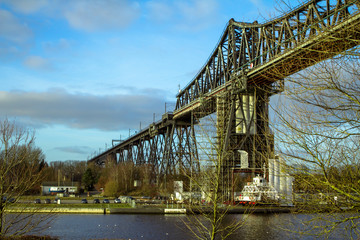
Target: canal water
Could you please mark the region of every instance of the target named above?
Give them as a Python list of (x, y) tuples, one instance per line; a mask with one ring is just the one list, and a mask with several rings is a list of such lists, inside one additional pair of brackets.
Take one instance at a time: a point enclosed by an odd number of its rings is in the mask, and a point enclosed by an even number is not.
[[(195, 239), (184, 225), (184, 221), (187, 221), (189, 216), (183, 215), (130, 215), (125, 214), (117, 215), (84, 215), (77, 214), (73, 215), (58, 215), (51, 225), (40, 233), (44, 235), (56, 236), (60, 239), (105, 239), (158, 240), (182, 240)], [(344, 235), (342, 231), (338, 231), (328, 236), (318, 238), (311, 236), (294, 232), (295, 231), (305, 232), (309, 227), (300, 222), (310, 217), (309, 215), (276, 214), (254, 214), (250, 215), (242, 214), (235, 214), (228, 217), (227, 221), (242, 221), (246, 218), (244, 225), (233, 235), (227, 239), (234, 240), (238, 239), (249, 240), (290, 239), (350, 239)]]

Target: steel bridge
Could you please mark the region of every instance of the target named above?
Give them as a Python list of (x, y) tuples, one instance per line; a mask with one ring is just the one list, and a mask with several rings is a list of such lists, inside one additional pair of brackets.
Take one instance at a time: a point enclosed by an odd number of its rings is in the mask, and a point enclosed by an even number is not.
[(271, 96), (283, 90), (284, 78), (326, 59), (330, 58), (356, 46), (360, 37), (360, 0), (311, 0), (278, 18), (260, 24), (256, 22), (250, 23), (237, 22), (231, 19), (228, 23), (218, 43), (205, 64), (189, 84), (178, 93), (175, 110), (164, 114), (161, 120), (150, 125), (141, 131), (89, 160), (100, 165), (107, 161), (122, 162), (131, 161), (137, 164), (149, 164), (158, 177), (175, 174), (187, 169), (198, 171), (200, 167), (196, 136), (196, 127), (202, 117), (216, 113), (217, 143), (227, 154), (223, 163), (224, 176), (229, 176), (230, 172), (239, 169), (253, 173), (267, 167), (267, 159), (274, 157), (274, 142), (268, 119), (268, 104)]

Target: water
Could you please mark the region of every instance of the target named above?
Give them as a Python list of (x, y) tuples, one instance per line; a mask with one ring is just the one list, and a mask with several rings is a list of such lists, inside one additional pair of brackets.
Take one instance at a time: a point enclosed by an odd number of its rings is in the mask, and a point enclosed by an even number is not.
[[(161, 239), (182, 240), (195, 239), (189, 232), (185, 226), (183, 221), (187, 221), (189, 216), (181, 215), (129, 215), (125, 214), (117, 215), (82, 215), (59, 215), (46, 230), (40, 233), (44, 235), (56, 236), (62, 239), (127, 239), (148, 240)], [(309, 217), (309, 215), (271, 214), (253, 214), (251, 215), (230, 215), (227, 221), (235, 220), (241, 221), (246, 217), (247, 219), (244, 225), (233, 235), (229, 238), (230, 240), (243, 239), (249, 240), (290, 239), (315, 239), (314, 236), (301, 235), (298, 233), (294, 233), (287, 230), (304, 230), (300, 221)], [(328, 239), (348, 239), (348, 237), (343, 235), (340, 231), (328, 236)], [(315, 238), (318, 239), (325, 239), (325, 237)]]

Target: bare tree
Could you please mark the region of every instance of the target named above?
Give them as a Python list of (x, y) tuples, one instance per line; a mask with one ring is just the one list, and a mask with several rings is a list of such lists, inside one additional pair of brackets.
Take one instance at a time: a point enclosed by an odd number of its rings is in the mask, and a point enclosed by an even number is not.
[[(96, 186), (97, 189), (104, 188), (104, 192), (106, 196), (117, 196), (121, 194), (128, 194), (134, 190), (134, 182), (136, 173), (139, 172), (141, 173), (136, 175), (145, 176), (144, 172), (141, 171), (148, 166), (137, 166), (132, 162), (125, 162), (115, 163), (111, 161), (107, 161), (105, 166), (97, 170), (100, 172), (98, 180)], [(149, 185), (146, 186), (149, 188)]]
[(326, 214), (316, 216), (308, 222), (310, 229), (307, 234), (330, 234), (335, 230), (342, 228), (349, 238), (359, 239), (359, 229), (358, 224), (359, 220), (360, 188), (360, 130), (360, 55), (357, 47), (329, 60), (324, 61), (313, 66), (290, 77), (286, 80), (287, 86), (283, 95), (273, 108), (277, 114), (278, 121), (275, 128), (277, 137), (278, 149), (286, 158), (295, 179), (295, 188), (297, 192), (295, 202), (301, 211), (313, 213), (326, 212)]
[(39, 186), (43, 178), (43, 170), (45, 166), (44, 156), (41, 150), (34, 147), (34, 134), (30, 131), (19, 127), (5, 118), (0, 124), (0, 236), (22, 235), (33, 230), (40, 223), (44, 221), (43, 216), (36, 216), (30, 213), (26, 214), (21, 213), (29, 211), (29, 206), (17, 205), (17, 213), (8, 214), (9, 209), (11, 209), (13, 202), (18, 200), (21, 196), (32, 190), (34, 187)]
[(197, 239), (226, 239), (243, 225), (246, 217), (241, 221), (227, 219), (229, 211), (233, 206), (228, 204), (224, 204), (227, 198), (224, 186), (224, 181), (229, 181), (229, 176), (224, 176), (226, 175), (224, 167), (226, 166), (225, 162), (233, 153), (226, 149), (224, 144), (225, 138), (225, 130), (218, 124), (222, 125), (224, 120), (212, 114), (204, 118), (196, 120), (198, 123), (196, 129), (197, 133), (196, 140), (196, 145), (198, 149), (198, 159), (193, 159), (200, 163), (200, 172), (189, 171), (185, 173), (188, 177), (191, 185), (192, 193), (199, 193), (196, 195), (201, 195), (202, 203), (199, 205), (190, 204), (188, 208), (193, 214), (187, 218), (184, 222), (186, 226)]
[[(359, 32), (356, 25), (348, 25), (341, 34), (334, 35), (321, 42), (317, 42), (319, 47), (314, 48), (296, 45), (304, 54), (297, 55), (293, 60), (284, 64), (282, 69), (274, 74), (280, 78), (285, 78), (285, 91), (281, 94), (272, 98), (272, 109), (275, 114), (272, 128), (276, 139), (276, 150), (286, 159), (287, 169), (294, 177), (294, 201), (298, 211), (309, 213), (308, 218), (303, 222), (306, 229), (292, 229), (302, 234), (325, 235), (329, 236), (337, 231), (347, 234), (346, 238), (359, 238), (359, 218), (358, 209), (360, 201), (359, 195), (360, 167), (359, 156), (360, 144), (359, 140), (360, 114), (360, 75)], [(345, 4), (338, 16), (330, 16), (334, 11), (324, 19), (328, 20), (333, 18), (343, 23), (347, 21), (351, 11), (358, 13), (358, 4), (353, 8), (348, 8), (344, 6), (355, 2), (333, 1), (305, 1), (322, 12), (321, 4), (334, 5)], [(324, 33), (328, 33), (334, 21), (325, 28), (314, 28), (309, 31), (310, 36), (319, 36)], [(279, 6), (277, 10), (282, 14), (286, 14), (292, 7), (289, 1), (279, 0)], [(319, 23), (327, 13), (319, 14), (313, 26)], [(290, 66), (297, 66), (297, 70), (307, 68), (295, 74)], [(293, 24), (302, 23), (299, 17)], [(311, 10), (309, 10), (307, 17), (311, 15)]]

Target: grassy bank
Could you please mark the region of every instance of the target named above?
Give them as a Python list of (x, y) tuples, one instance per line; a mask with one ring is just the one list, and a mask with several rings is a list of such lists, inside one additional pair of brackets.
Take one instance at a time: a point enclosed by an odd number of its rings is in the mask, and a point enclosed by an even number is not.
[(132, 207), (128, 204), (114, 204), (116, 203), (105, 204), (99, 203), (101, 204), (91, 204), (93, 203), (85, 204), (39, 204), (29, 203), (31, 204), (25, 203), (15, 203), (8, 207), (11, 208), (37, 208), (41, 209), (42, 208), (103, 208), (128, 208)]
[(56, 214), (61, 213), (72, 213), (97, 214), (104, 214), (108, 212), (105, 208), (54, 208), (46, 207), (40, 208), (32, 207), (24, 208), (13, 207), (6, 209), (7, 214), (8, 213), (52, 213)]
[(131, 208), (129, 204), (23, 204), (13, 204), (6, 208), (6, 212), (11, 213), (81, 213), (98, 214), (102, 214), (109, 213), (108, 209), (112, 208), (116, 208), (123, 209)]

